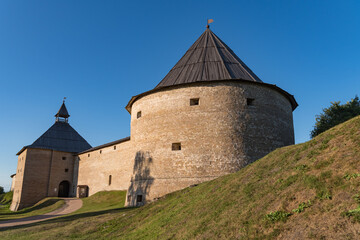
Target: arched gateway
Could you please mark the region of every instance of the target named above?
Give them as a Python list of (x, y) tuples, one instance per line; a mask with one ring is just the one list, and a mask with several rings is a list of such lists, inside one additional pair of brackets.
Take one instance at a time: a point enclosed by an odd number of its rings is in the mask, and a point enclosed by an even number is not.
[(62, 181), (59, 185), (58, 197), (69, 197), (69, 195), (70, 183), (67, 181)]

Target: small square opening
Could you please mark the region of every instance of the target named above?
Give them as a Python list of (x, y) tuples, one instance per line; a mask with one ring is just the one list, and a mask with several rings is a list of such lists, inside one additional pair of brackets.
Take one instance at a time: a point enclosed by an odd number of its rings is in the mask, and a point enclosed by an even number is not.
[(137, 111), (137, 118), (140, 118), (142, 114), (140, 110), (138, 113)]
[(143, 196), (141, 195), (137, 195), (137, 203), (139, 203), (143, 201)]
[(66, 172), (68, 172), (70, 170), (66, 168), (65, 171)]
[(62, 157), (62, 160), (66, 160), (66, 157)]
[(249, 106), (253, 106), (254, 104), (254, 100), (256, 99), (252, 98), (247, 98), (247, 105)]
[(181, 143), (172, 143), (172, 151), (177, 151), (181, 150)]
[(190, 99), (190, 106), (200, 105), (199, 104), (199, 98), (194, 98)]

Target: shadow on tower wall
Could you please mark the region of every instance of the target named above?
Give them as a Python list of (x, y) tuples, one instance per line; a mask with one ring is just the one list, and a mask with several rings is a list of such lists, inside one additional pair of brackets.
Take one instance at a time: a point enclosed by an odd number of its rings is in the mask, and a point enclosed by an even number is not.
[(129, 206), (140, 206), (145, 203), (149, 193), (151, 186), (153, 183), (154, 179), (151, 175), (150, 170), (153, 160), (149, 152), (138, 151), (136, 154), (134, 163), (133, 172), (132, 177), (131, 175), (130, 185), (127, 193), (128, 197), (127, 201)]

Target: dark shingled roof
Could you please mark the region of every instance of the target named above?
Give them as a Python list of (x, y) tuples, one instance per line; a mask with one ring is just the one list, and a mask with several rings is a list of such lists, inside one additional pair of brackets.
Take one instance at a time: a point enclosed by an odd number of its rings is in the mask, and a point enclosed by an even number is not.
[(64, 102), (63, 102), (59, 110), (55, 116), (56, 117), (58, 117), (67, 118), (71, 116), (69, 115), (66, 107)]
[(165, 86), (169, 86), (197, 82), (209, 81), (230, 80), (245, 80), (255, 82), (262, 82), (228, 46), (208, 28), (205, 31), (188, 50), (185, 54), (164, 78), (155, 88), (160, 88)]
[(76, 153), (84, 151), (92, 147), (91, 145), (72, 128), (69, 123), (65, 122), (55, 122), (49, 129), (32, 144), (24, 147), (19, 151), (18, 155), (27, 148), (34, 148), (47, 149), (66, 152)]

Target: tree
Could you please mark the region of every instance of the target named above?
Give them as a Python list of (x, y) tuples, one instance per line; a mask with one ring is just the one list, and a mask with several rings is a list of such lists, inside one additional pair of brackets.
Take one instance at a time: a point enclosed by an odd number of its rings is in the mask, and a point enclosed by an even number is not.
[(3, 194), (4, 193), (4, 189), (1, 185), (0, 187), (0, 194)]
[(323, 111), (320, 115), (316, 115), (316, 122), (314, 128), (310, 134), (311, 138), (312, 138), (329, 129), (354, 117), (360, 115), (360, 104), (359, 97), (355, 95), (355, 98), (345, 104), (340, 105), (340, 101), (335, 102), (331, 102), (331, 106), (327, 108), (323, 109)]

